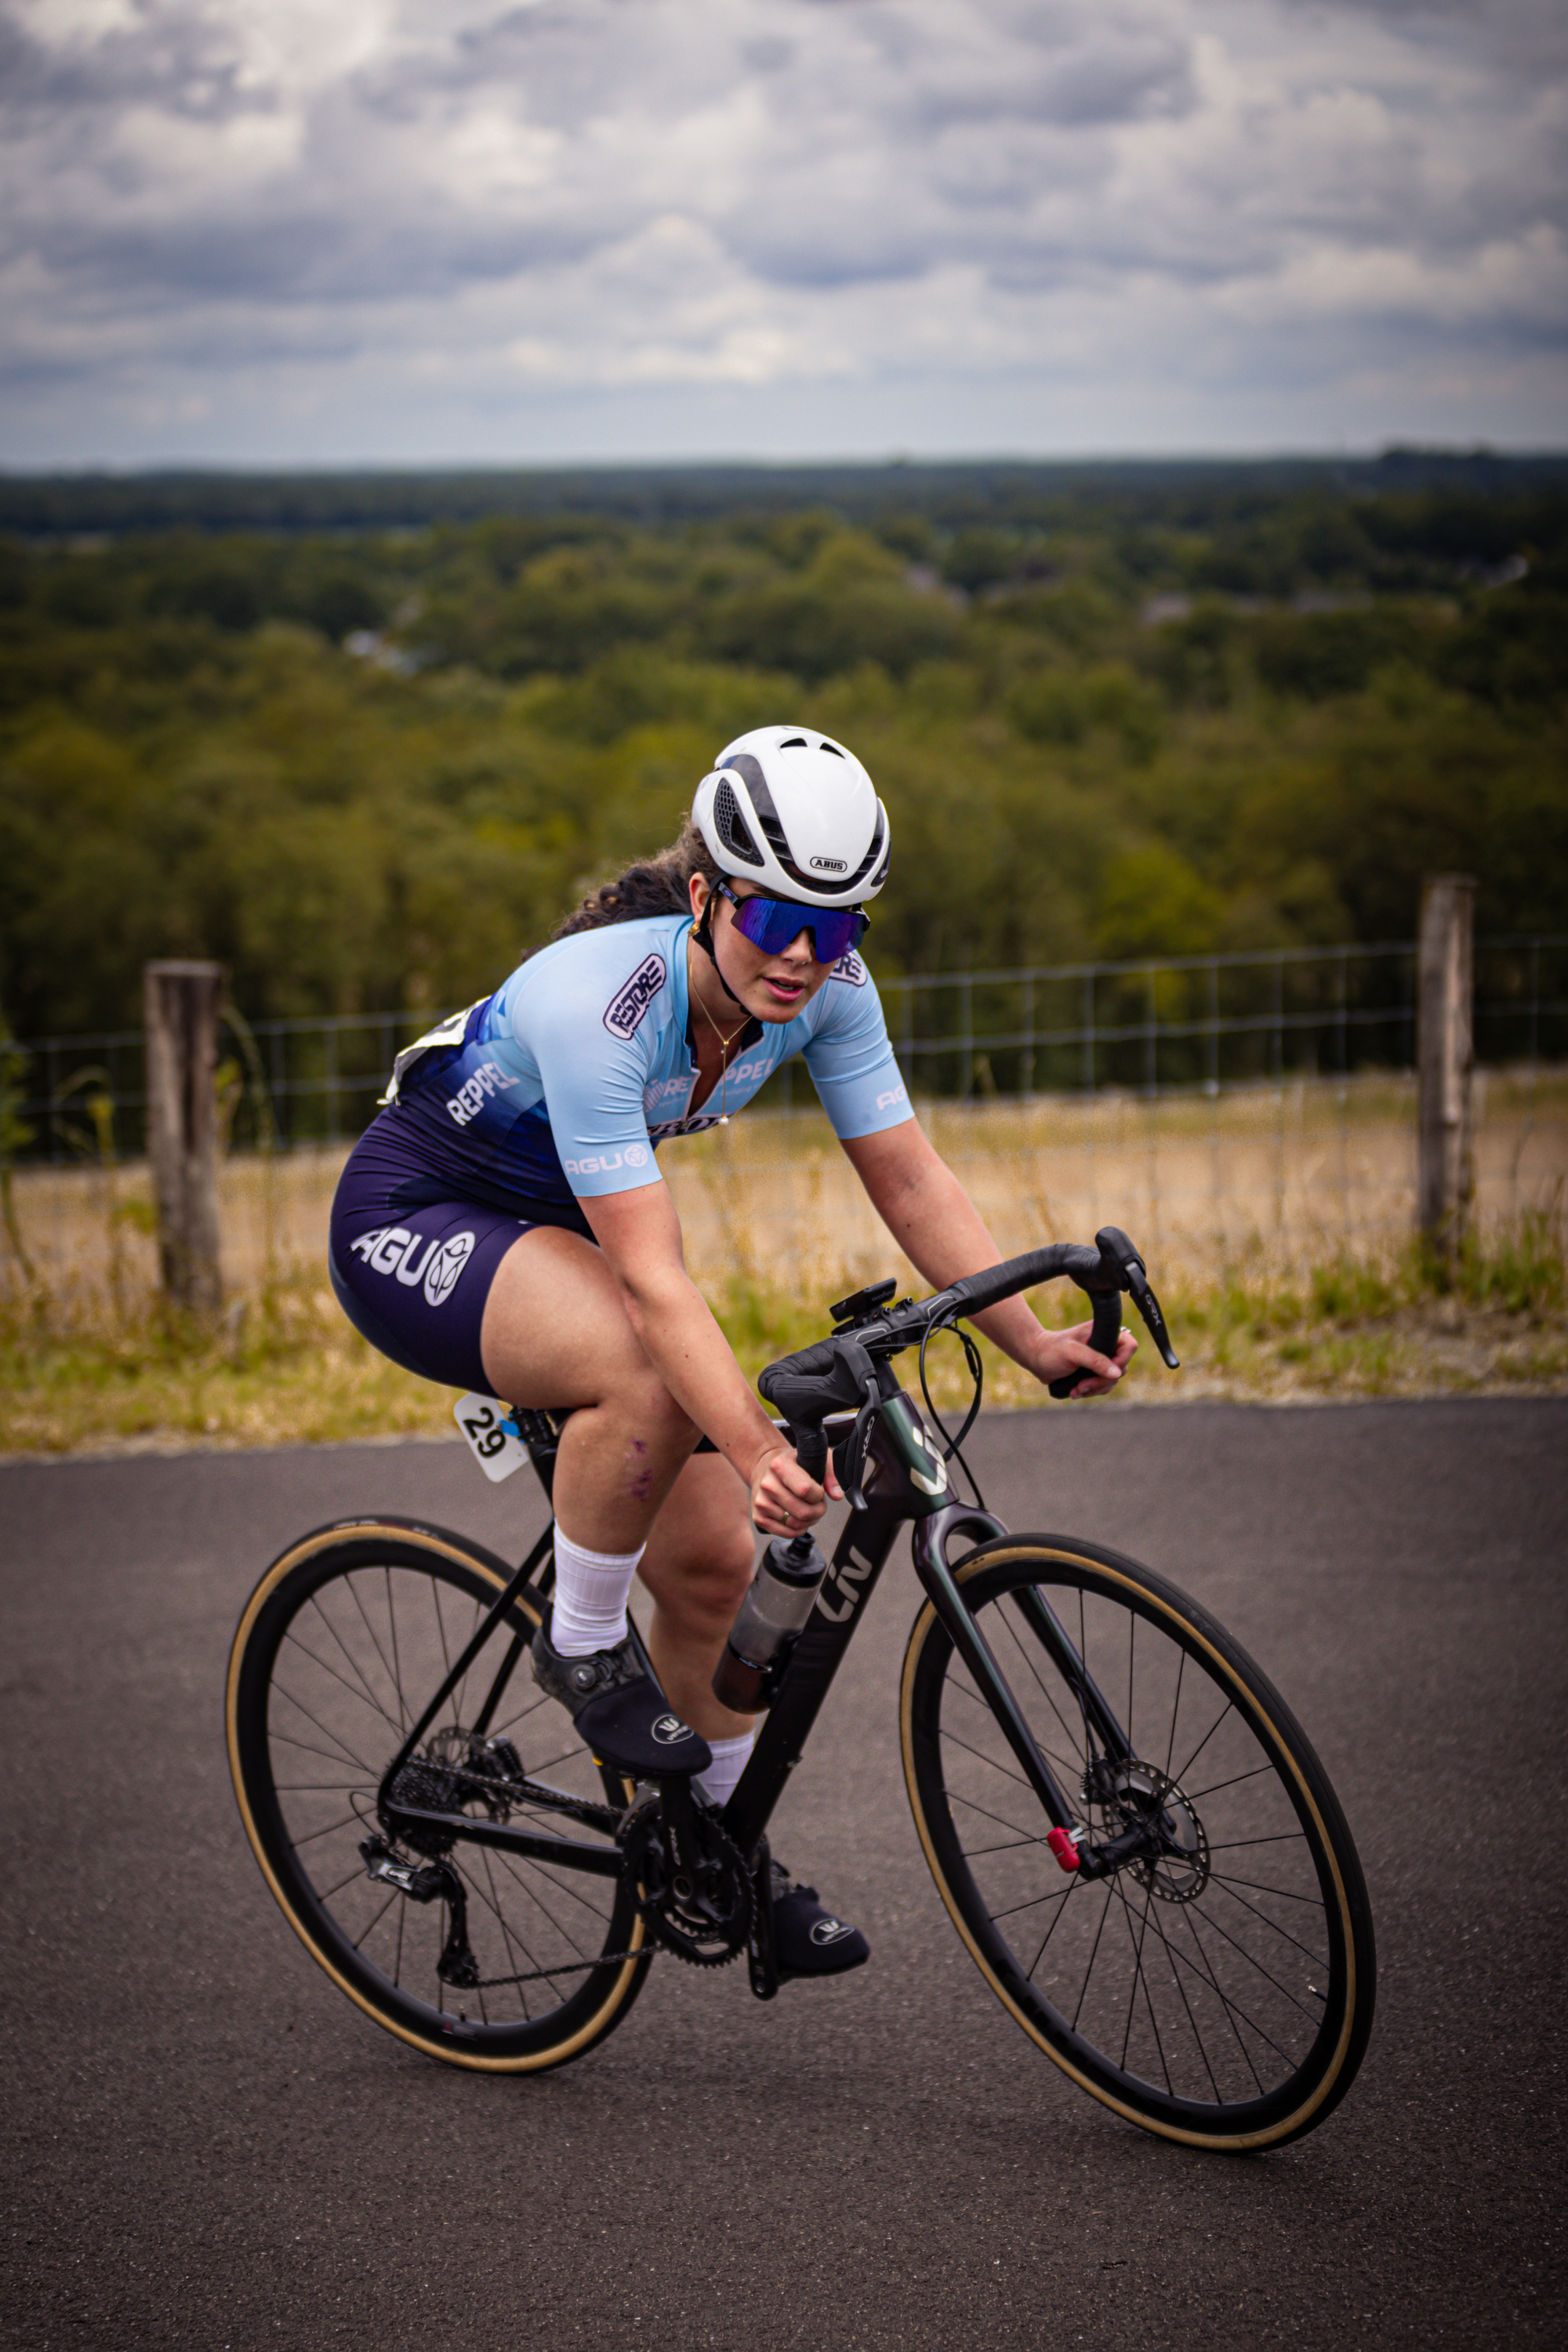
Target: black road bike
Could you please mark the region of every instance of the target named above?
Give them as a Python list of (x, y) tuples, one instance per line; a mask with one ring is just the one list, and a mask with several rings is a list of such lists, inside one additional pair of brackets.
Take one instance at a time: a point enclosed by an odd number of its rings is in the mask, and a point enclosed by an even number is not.
[[(954, 1494), (949, 1468), (979, 1406), (979, 1354), (961, 1329), (976, 1390), (964, 1426), (949, 1442), (926, 1387), (926, 1348), (961, 1318), (1058, 1275), (1089, 1293), (1095, 1346), (1112, 1352), (1128, 1291), (1167, 1365), (1176, 1361), (1142, 1262), (1123, 1234), (1107, 1227), (1091, 1248), (1062, 1244), (1020, 1256), (913, 1304), (882, 1282), (836, 1307), (833, 1336), (770, 1367), (759, 1382), (817, 1478), (830, 1446), (850, 1507), (813, 1612), (763, 1694), (769, 1703), (751, 1761), (721, 1811), (680, 1779), (632, 1784), (584, 1749), (564, 1710), (538, 1692), (524, 1656), (551, 1590), (551, 1530), (515, 1569), (473, 1542), (420, 1521), (378, 1516), (340, 1521), (300, 1538), (264, 1574), (238, 1622), (226, 1686), (227, 1746), (242, 1820), (268, 1885), (313, 1958), (363, 2011), (420, 2052), (468, 2068), (523, 2074), (584, 2053), (626, 2014), (659, 1950), (701, 1966), (745, 1956), (758, 1997), (776, 1992), (766, 1827), (902, 1525), (924, 1592), (903, 1661), (899, 1713), (906, 1786), (925, 1858), (956, 1928), (987, 1983), (1026, 2034), (1079, 2085), (1130, 2121), (1178, 2143), (1228, 2151), (1277, 2147), (1320, 2124), (1348, 2089), (1366, 2048), (1374, 2004), (1374, 1940), (1362, 1871), (1340, 1807), (1310, 1743), (1268, 1680), (1215, 1620), (1156, 1572), (1089, 1540), (1017, 1534)], [(548, 1494), (563, 1415), (520, 1411), (513, 1421)], [(890, 1360), (917, 1347), (925, 1415), (899, 1386)]]

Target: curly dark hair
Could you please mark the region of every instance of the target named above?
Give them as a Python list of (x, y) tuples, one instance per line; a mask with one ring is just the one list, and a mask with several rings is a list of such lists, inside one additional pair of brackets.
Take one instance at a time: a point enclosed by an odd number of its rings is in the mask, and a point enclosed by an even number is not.
[(722, 870), (710, 853), (700, 831), (688, 815), (676, 840), (647, 860), (633, 864), (615, 879), (603, 885), (561, 922), (552, 935), (557, 940), (585, 930), (669, 913), (689, 913), (689, 880), (694, 874), (701, 874), (711, 887), (721, 878)]

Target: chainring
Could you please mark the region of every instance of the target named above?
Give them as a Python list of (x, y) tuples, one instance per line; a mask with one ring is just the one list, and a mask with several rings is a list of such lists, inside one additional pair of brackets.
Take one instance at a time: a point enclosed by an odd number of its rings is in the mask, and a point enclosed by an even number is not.
[(630, 1882), (638, 1908), (657, 1941), (689, 1965), (715, 1968), (731, 1962), (746, 1946), (754, 1912), (752, 1882), (742, 1856), (710, 1809), (691, 1803), (681, 1834), (669, 1821), (659, 1789), (649, 1788), (632, 1804), (616, 1835), (625, 1857), (622, 1874)]

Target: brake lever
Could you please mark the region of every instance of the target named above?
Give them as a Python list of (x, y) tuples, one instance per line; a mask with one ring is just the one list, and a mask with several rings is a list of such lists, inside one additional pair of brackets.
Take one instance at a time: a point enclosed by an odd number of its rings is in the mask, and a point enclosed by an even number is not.
[(843, 1447), (844, 1468), (839, 1475), (845, 1499), (854, 1512), (864, 1512), (868, 1507), (861, 1482), (874, 1427), (875, 1416), (882, 1399), (874, 1375), (866, 1382), (866, 1400), (860, 1407), (849, 1435)]
[(1129, 1292), (1166, 1368), (1172, 1370), (1178, 1369), (1180, 1360), (1173, 1351), (1162, 1309), (1141, 1264), (1135, 1260), (1124, 1266)]

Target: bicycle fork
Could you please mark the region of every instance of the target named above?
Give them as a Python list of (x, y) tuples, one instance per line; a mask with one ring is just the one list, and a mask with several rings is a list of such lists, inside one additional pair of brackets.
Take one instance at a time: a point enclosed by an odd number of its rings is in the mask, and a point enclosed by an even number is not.
[[(1052, 1824), (1045, 1840), (1063, 1871), (1079, 1873), (1086, 1880), (1105, 1877), (1150, 1849), (1151, 1829), (1144, 1824), (1099, 1846), (1091, 1845), (1076, 1801), (1063, 1790), (1034, 1737), (945, 1558), (947, 1542), (955, 1535), (1005, 1539), (1010, 1531), (989, 1514), (953, 1504), (920, 1517), (912, 1534), (912, 1554), (921, 1583)], [(1035, 1588), (1026, 1588), (1017, 1597), (1024, 1616), (1079, 1705), (1089, 1745), (1097, 1741), (1107, 1762), (1122, 1765), (1132, 1760), (1132, 1749), (1116, 1716), (1048, 1601)], [(1090, 1753), (1090, 1773), (1099, 1760)]]

